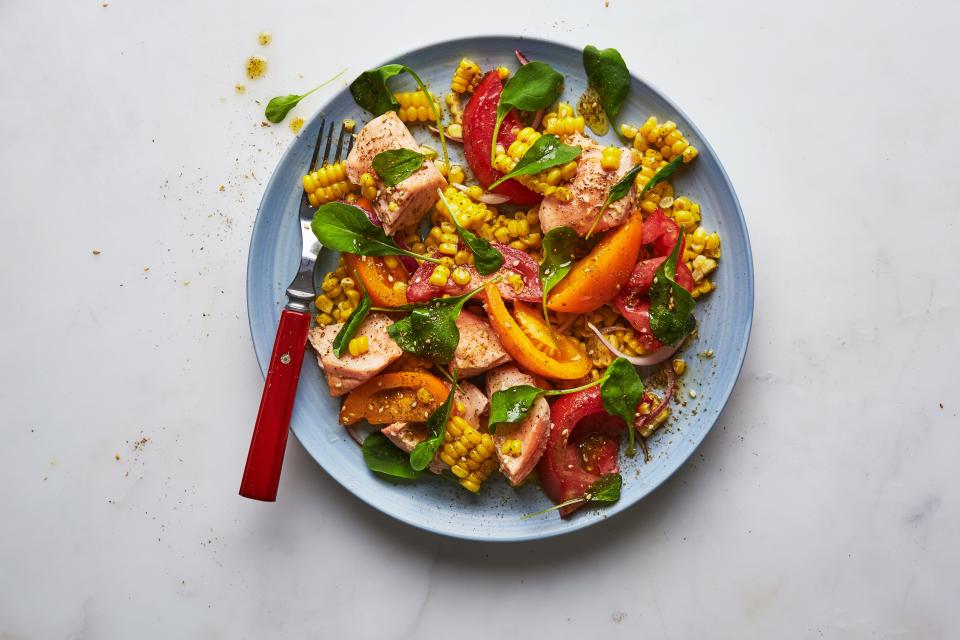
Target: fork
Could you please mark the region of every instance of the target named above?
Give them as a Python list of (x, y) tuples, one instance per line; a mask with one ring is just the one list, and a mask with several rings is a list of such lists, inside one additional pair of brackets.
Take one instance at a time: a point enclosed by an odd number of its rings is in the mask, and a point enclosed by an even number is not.
[[(311, 320), (310, 310), (316, 295), (314, 273), (319, 247), (311, 227), (315, 211), (304, 192), (302, 196), (299, 211), (302, 240), (302, 253), (298, 272), (286, 290), (288, 301), (281, 315), (239, 493), (246, 498), (273, 502), (276, 497), (291, 417)], [(339, 163), (346, 139), (346, 154), (352, 149), (353, 138), (349, 131), (341, 125), (332, 163)], [(314, 171), (324, 138), (325, 116), (320, 123), (319, 132), (307, 172)], [(327, 131), (325, 147), (323, 153), (324, 164), (329, 163), (334, 134), (335, 123), (331, 123)]]

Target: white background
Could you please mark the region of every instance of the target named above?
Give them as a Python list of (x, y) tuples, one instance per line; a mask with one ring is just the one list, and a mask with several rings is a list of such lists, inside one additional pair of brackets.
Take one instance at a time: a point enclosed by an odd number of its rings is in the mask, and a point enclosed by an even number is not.
[[(726, 2), (595, 0), (542, 3), (299, 2), (40, 2), (0, 3), (0, 355), (0, 638), (384, 638), (563, 637), (646, 638), (957, 637), (960, 632), (960, 480), (958, 476), (958, 213), (959, 9), (952, 2)], [(291, 439), (277, 504), (246, 502), (236, 494), (262, 383), (248, 334), (243, 284), (249, 233), (265, 182), (292, 135), (286, 126), (262, 128), (259, 100), (301, 89), (347, 65), (353, 72), (432, 40), (504, 31), (619, 48), (633, 70), (673, 97), (710, 138), (738, 190), (751, 233), (757, 274), (755, 328), (742, 378), (717, 426), (691, 461), (648, 499), (605, 525), (552, 541), (490, 546), (432, 537), (374, 512), (333, 482)], [(268, 58), (270, 71), (239, 97), (233, 90), (251, 53)], [(255, 35), (266, 28), (275, 36), (270, 48), (259, 48)], [(322, 94), (296, 112), (309, 117)]]

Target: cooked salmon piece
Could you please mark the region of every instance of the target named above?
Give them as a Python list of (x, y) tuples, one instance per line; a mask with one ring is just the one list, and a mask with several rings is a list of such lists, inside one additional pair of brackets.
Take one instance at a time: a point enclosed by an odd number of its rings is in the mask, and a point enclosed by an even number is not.
[(470, 382), (459, 382), (461, 390), (457, 392), (455, 399), (463, 402), (465, 408), (464, 419), (472, 425), (478, 426), (480, 416), (486, 413), (489, 407), (489, 400), (482, 390)]
[(496, 333), (487, 321), (468, 311), (463, 311), (456, 320), (456, 324), (460, 332), (460, 340), (454, 353), (454, 357), (450, 364), (450, 371), (458, 367), (460, 378), (467, 378), (478, 375), (495, 367), (512, 360), (503, 347)]
[[(427, 438), (428, 434), (427, 428), (425, 423), (396, 422), (384, 427), (381, 431), (395, 446), (408, 453), (412, 451), (417, 444)], [(432, 473), (440, 474), (446, 466), (437, 456), (429, 463), (428, 468)]]
[[(380, 430), (394, 445), (406, 452), (410, 452), (417, 444), (427, 438), (427, 429), (425, 423), (395, 422)], [(480, 415), (486, 412), (489, 402), (483, 392), (476, 386), (468, 382), (462, 382), (460, 385), (462, 392), (456, 392), (455, 399), (462, 402), (466, 410), (463, 417), (473, 425), (478, 425)], [(433, 473), (440, 473), (446, 466), (436, 457), (428, 467)]]
[(373, 169), (373, 158), (383, 151), (403, 148), (418, 151), (420, 146), (406, 126), (392, 110), (372, 120), (362, 127), (355, 137), (354, 145), (346, 160), (346, 172), (351, 182), (359, 185), (361, 174), (370, 173), (376, 178), (379, 194), (373, 204), (375, 212), (381, 221), (387, 234), (392, 235), (402, 228), (417, 222), (438, 200), (437, 189), (445, 189), (448, 183), (432, 161), (425, 161), (419, 169), (395, 186), (387, 187)]
[[(581, 146), (582, 150), (576, 175), (568, 186), (573, 195), (569, 201), (562, 201), (552, 196), (544, 198), (539, 209), (540, 222), (543, 233), (560, 226), (570, 227), (580, 236), (585, 236), (600, 210), (610, 190), (634, 165), (630, 149), (624, 149), (621, 155), (621, 163), (616, 171), (606, 171), (601, 166), (602, 146), (583, 136), (576, 134), (569, 139), (569, 144)], [(623, 224), (630, 216), (635, 206), (635, 191), (632, 187), (630, 194), (608, 206), (593, 232), (600, 232)]]
[[(534, 403), (528, 415), (517, 424), (499, 424), (493, 437), (501, 471), (514, 486), (520, 485), (537, 465), (547, 445), (550, 427), (550, 408), (545, 398), (539, 397)], [(522, 372), (512, 364), (502, 366), (487, 373), (487, 392), (490, 398), (497, 391), (520, 385), (540, 386), (534, 377)], [(505, 441), (519, 439), (522, 447), (520, 454), (515, 456), (506, 454), (502, 452)]]
[(359, 327), (356, 336), (367, 336), (369, 343), (369, 350), (360, 356), (352, 356), (347, 353), (340, 359), (333, 353), (333, 342), (344, 323), (339, 323), (312, 328), (308, 334), (309, 341), (317, 353), (318, 363), (326, 377), (332, 396), (337, 397), (345, 394), (367, 381), (401, 356), (402, 350), (387, 333), (387, 327), (393, 323), (387, 315), (374, 313), (368, 316)]

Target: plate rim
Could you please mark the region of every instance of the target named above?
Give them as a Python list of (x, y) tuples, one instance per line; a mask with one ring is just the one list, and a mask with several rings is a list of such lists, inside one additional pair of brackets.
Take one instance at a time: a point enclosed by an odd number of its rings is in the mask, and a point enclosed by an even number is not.
[[(393, 519), (427, 532), (447, 537), (475, 541), (505, 543), (547, 539), (583, 530), (593, 525), (607, 521), (634, 506), (671, 479), (688, 461), (715, 427), (727, 405), (742, 372), (750, 342), (755, 306), (755, 278), (752, 245), (742, 207), (734, 185), (714, 148), (686, 112), (658, 87), (635, 72), (630, 71), (630, 76), (648, 87), (683, 119), (688, 129), (697, 136), (701, 144), (715, 160), (720, 174), (733, 199), (736, 222), (742, 232), (745, 245), (747, 301), (748, 311), (741, 345), (737, 345), (739, 359), (729, 385), (713, 396), (723, 396), (716, 416), (705, 429), (692, 440), (693, 445), (685, 456), (656, 484), (626, 503), (619, 503), (608, 507), (601, 518), (581, 518), (567, 521), (567, 526), (547, 531), (532, 531), (528, 534), (512, 534), (507, 536), (491, 537), (459, 531), (450, 531), (381, 508), (360, 492), (351, 487), (323, 465), (305, 444), (292, 423), (290, 429), (300, 445), (321, 469), (349, 493), (373, 509)], [(251, 229), (247, 253), (245, 292), (250, 339), (261, 373), (265, 378), (272, 350), (263, 352), (258, 349), (254, 333), (251, 294), (254, 288), (251, 266), (256, 231), (262, 220), (267, 198), (278, 179), (277, 170), (293, 153), (304, 133), (300, 132), (292, 139), (276, 162), (270, 177), (264, 188)], [(469, 36), (439, 40), (399, 53), (371, 68), (377, 67), (439, 47), (457, 44), (503, 40), (524, 41), (547, 47), (556, 47), (576, 52), (575, 47), (562, 41), (506, 33)], [(302, 130), (307, 131), (329, 104), (347, 88), (343, 88), (329, 96), (311, 115)]]

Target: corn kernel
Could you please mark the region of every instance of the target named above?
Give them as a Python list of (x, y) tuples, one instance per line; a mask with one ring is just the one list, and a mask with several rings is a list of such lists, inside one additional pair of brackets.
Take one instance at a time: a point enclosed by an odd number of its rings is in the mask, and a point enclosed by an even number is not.
[(450, 271), (445, 265), (437, 265), (429, 278), (430, 283), (436, 286), (445, 286), (450, 275)]
[(327, 294), (322, 294), (316, 298), (315, 302), (315, 306), (320, 310), (325, 313), (330, 313), (333, 308), (333, 302)]
[(458, 285), (465, 285), (469, 283), (471, 279), (470, 273), (465, 269), (461, 267), (455, 268), (452, 273), (452, 278), (454, 282)]
[(672, 362), (672, 367), (676, 375), (680, 376), (685, 372), (686, 368), (686, 362), (682, 359), (674, 359)]
[(369, 340), (367, 336), (358, 336), (349, 341), (348, 348), (350, 355), (356, 357), (368, 352), (369, 348)]

